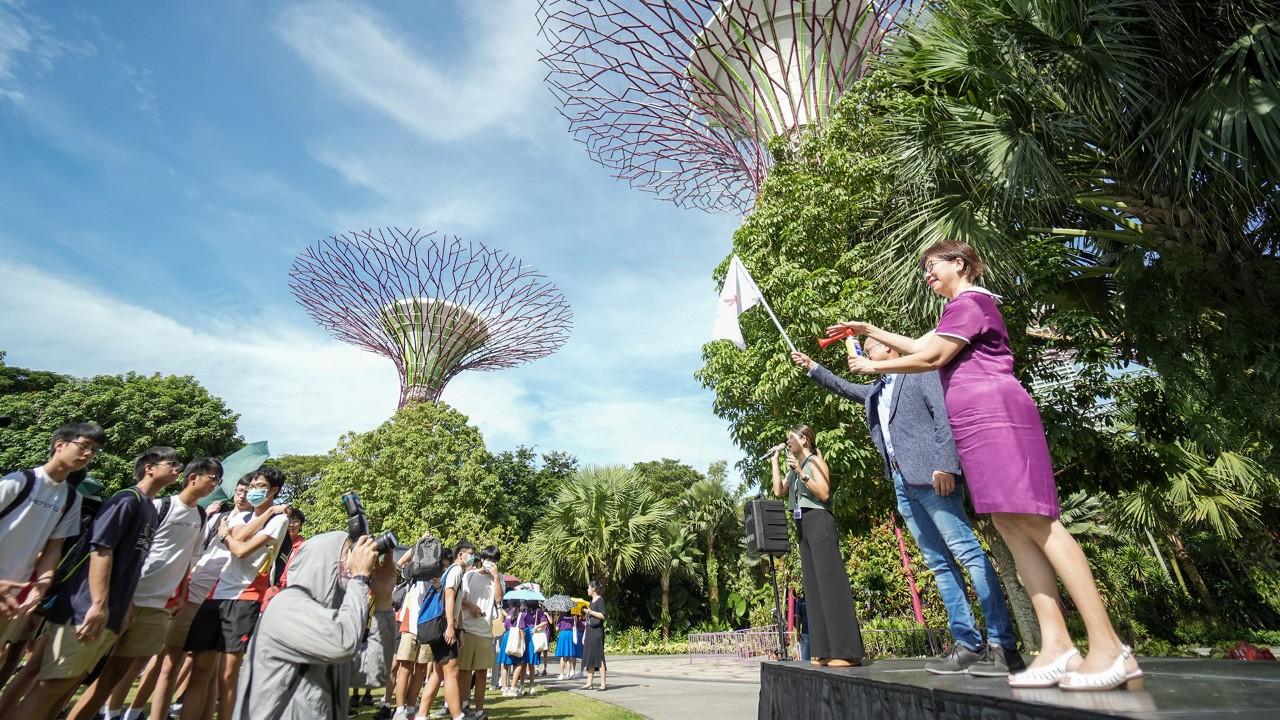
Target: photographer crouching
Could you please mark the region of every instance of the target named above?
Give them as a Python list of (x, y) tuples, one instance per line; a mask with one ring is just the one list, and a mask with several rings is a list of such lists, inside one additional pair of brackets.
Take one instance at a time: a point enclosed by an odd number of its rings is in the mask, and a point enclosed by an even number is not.
[(390, 551), (395, 545), (395, 537), (388, 532), (376, 538), (370, 537), (361, 511), (358, 519), (349, 511), (352, 521), (349, 532), (329, 532), (312, 537), (303, 544), (289, 565), (289, 585), (275, 596), (261, 616), (241, 672), (234, 717), (239, 720), (313, 719), (346, 720), (353, 665), (367, 636), (367, 652), (362, 664), (368, 674), (382, 668), (377, 684), (384, 682), (394, 639), (391, 599), (398, 572)]

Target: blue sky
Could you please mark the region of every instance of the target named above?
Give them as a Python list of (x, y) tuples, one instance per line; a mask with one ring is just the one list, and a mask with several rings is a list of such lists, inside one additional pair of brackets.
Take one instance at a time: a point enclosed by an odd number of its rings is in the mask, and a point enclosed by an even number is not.
[(516, 369), (458, 376), (442, 398), (469, 416), (495, 452), (521, 444), (573, 453), (586, 463), (628, 463), (672, 456), (703, 470), (716, 459), (739, 460), (724, 423), (711, 413), (712, 395), (692, 379), (712, 327), (716, 295), (710, 272), (728, 253), (739, 218), (677, 208), (614, 180), (571, 139), (544, 84), (533, 0), (223, 1), (212, 3), (76, 3), (0, 0), (0, 343), (9, 364), (83, 375), (126, 372), (191, 374), (241, 414), (240, 429), (248, 441), (267, 439), (277, 454), (324, 452), (345, 432), (375, 428), (394, 411), (399, 386), (391, 362), (332, 340), (312, 323), (288, 291), (288, 267), (300, 249), (333, 233), (387, 226), (436, 230), (505, 250), (536, 266), (561, 288), (575, 313), (573, 334), (561, 352)]

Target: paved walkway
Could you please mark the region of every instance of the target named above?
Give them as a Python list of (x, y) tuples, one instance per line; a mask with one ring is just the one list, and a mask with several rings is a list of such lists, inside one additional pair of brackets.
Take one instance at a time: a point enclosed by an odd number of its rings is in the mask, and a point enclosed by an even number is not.
[[(740, 720), (757, 717), (760, 682), (759, 665), (733, 662), (690, 661), (686, 655), (668, 656), (608, 656), (608, 690), (604, 692), (576, 690), (572, 691), (636, 712), (649, 718), (660, 719), (691, 717), (700, 720)], [(540, 682), (567, 689), (580, 687), (584, 680), (562, 681), (539, 678)]]

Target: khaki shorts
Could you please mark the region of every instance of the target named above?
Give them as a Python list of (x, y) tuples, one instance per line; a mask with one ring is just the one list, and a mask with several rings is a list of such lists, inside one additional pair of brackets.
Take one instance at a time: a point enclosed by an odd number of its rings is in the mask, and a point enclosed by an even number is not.
[(36, 629), (39, 624), (39, 618), (35, 616), (23, 616), (12, 620), (0, 615), (0, 643), (17, 643), (26, 642), (34, 638)]
[(494, 668), (496, 657), (494, 646), (494, 638), (490, 636), (479, 635), (464, 631), (462, 643), (458, 655), (458, 663), (459, 669), (464, 671), (487, 670)]
[(81, 642), (76, 636), (76, 627), (71, 624), (52, 624), (46, 630), (47, 643), (39, 674), (39, 680), (50, 680), (80, 677), (92, 670), (99, 660), (109, 652), (117, 636), (110, 630), (104, 630), (96, 640), (86, 643)]
[(134, 620), (122, 633), (112, 653), (112, 657), (145, 658), (159, 654), (164, 646), (170, 619), (168, 613), (163, 609), (139, 607), (134, 609)]
[(164, 642), (164, 646), (181, 648), (184, 646), (190, 627), (201, 605), (199, 602), (187, 602), (181, 611), (170, 620)]
[(406, 632), (401, 634), (396, 658), (402, 662), (412, 662), (422, 664), (432, 663), (434, 659), (429, 645), (419, 642), (416, 633)]

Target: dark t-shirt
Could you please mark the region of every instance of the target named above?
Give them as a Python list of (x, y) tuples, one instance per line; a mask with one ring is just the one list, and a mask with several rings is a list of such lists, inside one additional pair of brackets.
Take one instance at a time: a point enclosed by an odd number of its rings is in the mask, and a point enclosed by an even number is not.
[[(129, 489), (118, 493), (106, 501), (93, 520), (88, 531), (89, 542), (80, 546), (67, 561), (73, 567), (95, 548), (112, 549), (112, 563), (109, 584), (107, 629), (119, 633), (133, 596), (159, 521), (155, 506), (139, 492)], [(89, 581), (90, 559), (85, 561), (67, 583), (46, 616), (50, 622), (80, 625), (92, 603)]]
[[(601, 597), (597, 597), (590, 602), (589, 610), (603, 614), (605, 613), (605, 600)], [(588, 616), (587, 623), (592, 627), (600, 627), (604, 625), (604, 619), (594, 616)]]

